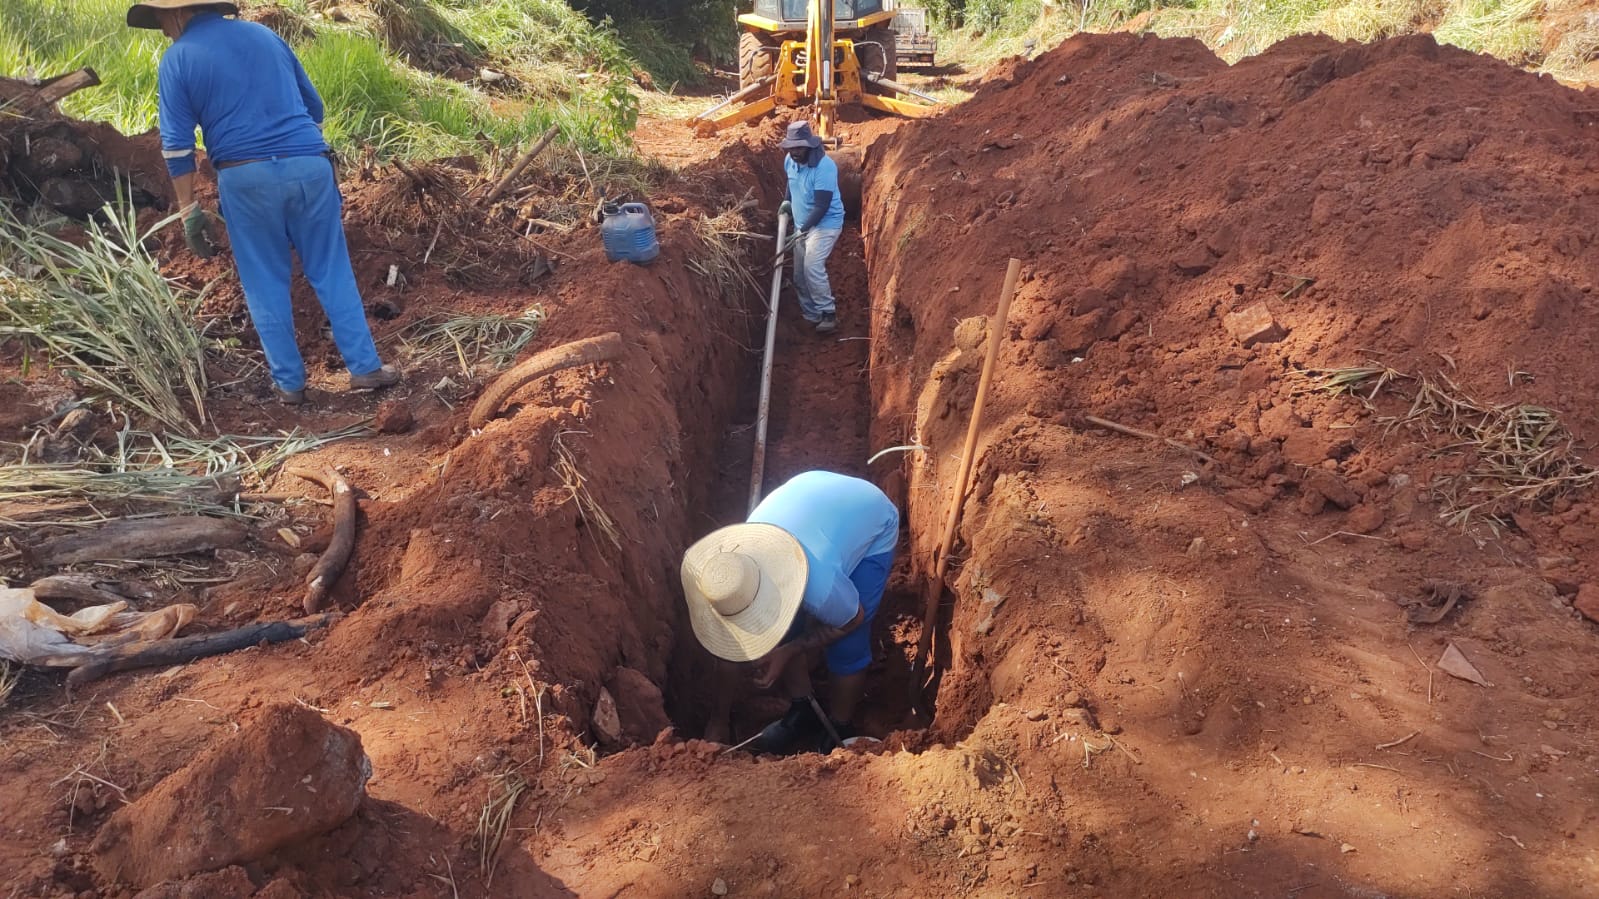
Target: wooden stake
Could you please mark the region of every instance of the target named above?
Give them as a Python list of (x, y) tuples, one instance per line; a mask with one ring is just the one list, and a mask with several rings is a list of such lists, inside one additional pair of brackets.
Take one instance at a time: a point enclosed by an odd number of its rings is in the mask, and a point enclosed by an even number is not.
[(923, 682), (922, 673), (932, 668), (930, 652), (945, 575), (967, 489), (983, 411), (1001, 345), (1004, 340), (1008, 313), (1020, 275), (1021, 260), (1012, 258), (1007, 269), (997, 310), (989, 323), (987, 351), (975, 398), (933, 575), (927, 584), (922, 632), (918, 646), (917, 660), (913, 670), (914, 706), (921, 708), (920, 688)]
[(485, 207), (490, 205), (501, 196), (532, 162), (559, 134), (559, 126), (551, 126), (532, 147), (490, 191), (477, 205)]

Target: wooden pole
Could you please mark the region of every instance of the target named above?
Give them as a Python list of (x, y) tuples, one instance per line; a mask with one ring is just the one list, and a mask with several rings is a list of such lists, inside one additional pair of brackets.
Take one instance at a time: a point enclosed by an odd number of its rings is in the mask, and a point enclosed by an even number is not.
[(772, 274), (769, 298), (769, 313), (766, 332), (756, 431), (754, 454), (752, 466), (748, 511), (752, 512), (762, 497), (771, 387), (778, 318), (778, 313), (787, 231), (787, 217), (780, 213), (778, 217), (777, 234), (778, 253)]
[(489, 192), (477, 205), (486, 207), (490, 205), (502, 195), (509, 187), (526, 169), (531, 163), (559, 134), (559, 126), (551, 126), (538, 141)]
[(930, 652), (945, 575), (969, 481), (982, 415), (1000, 348), (1005, 336), (1005, 325), (1020, 273), (1021, 261), (1011, 257), (1004, 281), (998, 307), (994, 316), (989, 322), (987, 350), (973, 406), (933, 575), (927, 584), (922, 632), (918, 646), (916, 676), (913, 680), (918, 709), (920, 705), (920, 689), (923, 680), (922, 673), (932, 668)]

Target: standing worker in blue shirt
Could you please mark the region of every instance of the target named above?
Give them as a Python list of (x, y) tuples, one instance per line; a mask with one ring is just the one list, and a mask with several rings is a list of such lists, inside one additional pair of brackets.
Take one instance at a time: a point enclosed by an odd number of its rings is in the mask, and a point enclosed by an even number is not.
[[(899, 513), (887, 496), (868, 481), (823, 470), (799, 474), (769, 494), (751, 513), (747, 523), (722, 528), (701, 539), (685, 552), (681, 574), (691, 624), (698, 641), (717, 657), (733, 662), (758, 661), (757, 683), (764, 688), (780, 683), (791, 701), (789, 713), (763, 730), (753, 750), (783, 754), (806, 749), (831, 751), (834, 733), (843, 741), (856, 735), (853, 721), (871, 659), (871, 628), (887, 583), (898, 539)], [(813, 653), (821, 650), (832, 681), (827, 724), (816, 715), (810, 675)]]
[(158, 78), (160, 134), (190, 250), (205, 259), (216, 253), (208, 234), (209, 216), (194, 199), (195, 128), (202, 130), (208, 154), (218, 172), (220, 204), (253, 325), (258, 333), (279, 400), (292, 406), (305, 402), (306, 371), (296, 339), (290, 298), (291, 252), (295, 252), (329, 319), (335, 341), (349, 370), (351, 390), (370, 390), (399, 383), (399, 372), (382, 364), (369, 329), (351, 265), (341, 219), (342, 201), (321, 127), (323, 103), (289, 46), (266, 26), (223, 17), (239, 12), (235, 3), (186, 0), (148, 0), (130, 7), (126, 19), (130, 27), (161, 30), (173, 42), (160, 61)]
[(821, 138), (814, 134), (809, 122), (790, 123), (780, 147), (787, 151), (784, 167), (788, 182), (788, 201), (796, 228), (793, 245), (793, 278), (803, 317), (821, 333), (836, 331), (836, 308), (826, 269), (826, 262), (842, 231), (844, 219), (837, 164), (827, 155)]

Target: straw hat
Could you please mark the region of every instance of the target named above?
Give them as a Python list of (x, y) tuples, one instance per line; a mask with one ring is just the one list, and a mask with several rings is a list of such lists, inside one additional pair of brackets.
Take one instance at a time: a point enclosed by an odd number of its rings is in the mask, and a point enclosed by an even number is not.
[(686, 551), (680, 571), (692, 627), (699, 642), (713, 654), (728, 661), (752, 661), (763, 657), (779, 644), (800, 609), (808, 574), (808, 563), (800, 542), (786, 530), (772, 524), (750, 523), (724, 527), (701, 539)]
[(156, 15), (157, 11), (187, 8), (213, 8), (227, 15), (238, 15), (239, 7), (233, 2), (214, 2), (214, 0), (145, 0), (133, 5), (127, 13), (127, 23), (130, 27), (148, 29), (159, 29), (160, 25)]

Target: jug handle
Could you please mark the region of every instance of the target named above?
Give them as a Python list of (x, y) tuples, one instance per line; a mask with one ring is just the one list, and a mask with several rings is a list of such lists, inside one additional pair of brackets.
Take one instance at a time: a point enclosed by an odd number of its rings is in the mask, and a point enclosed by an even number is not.
[(648, 208), (644, 203), (632, 202), (623, 204), (620, 208), (623, 213), (638, 213), (649, 214)]

